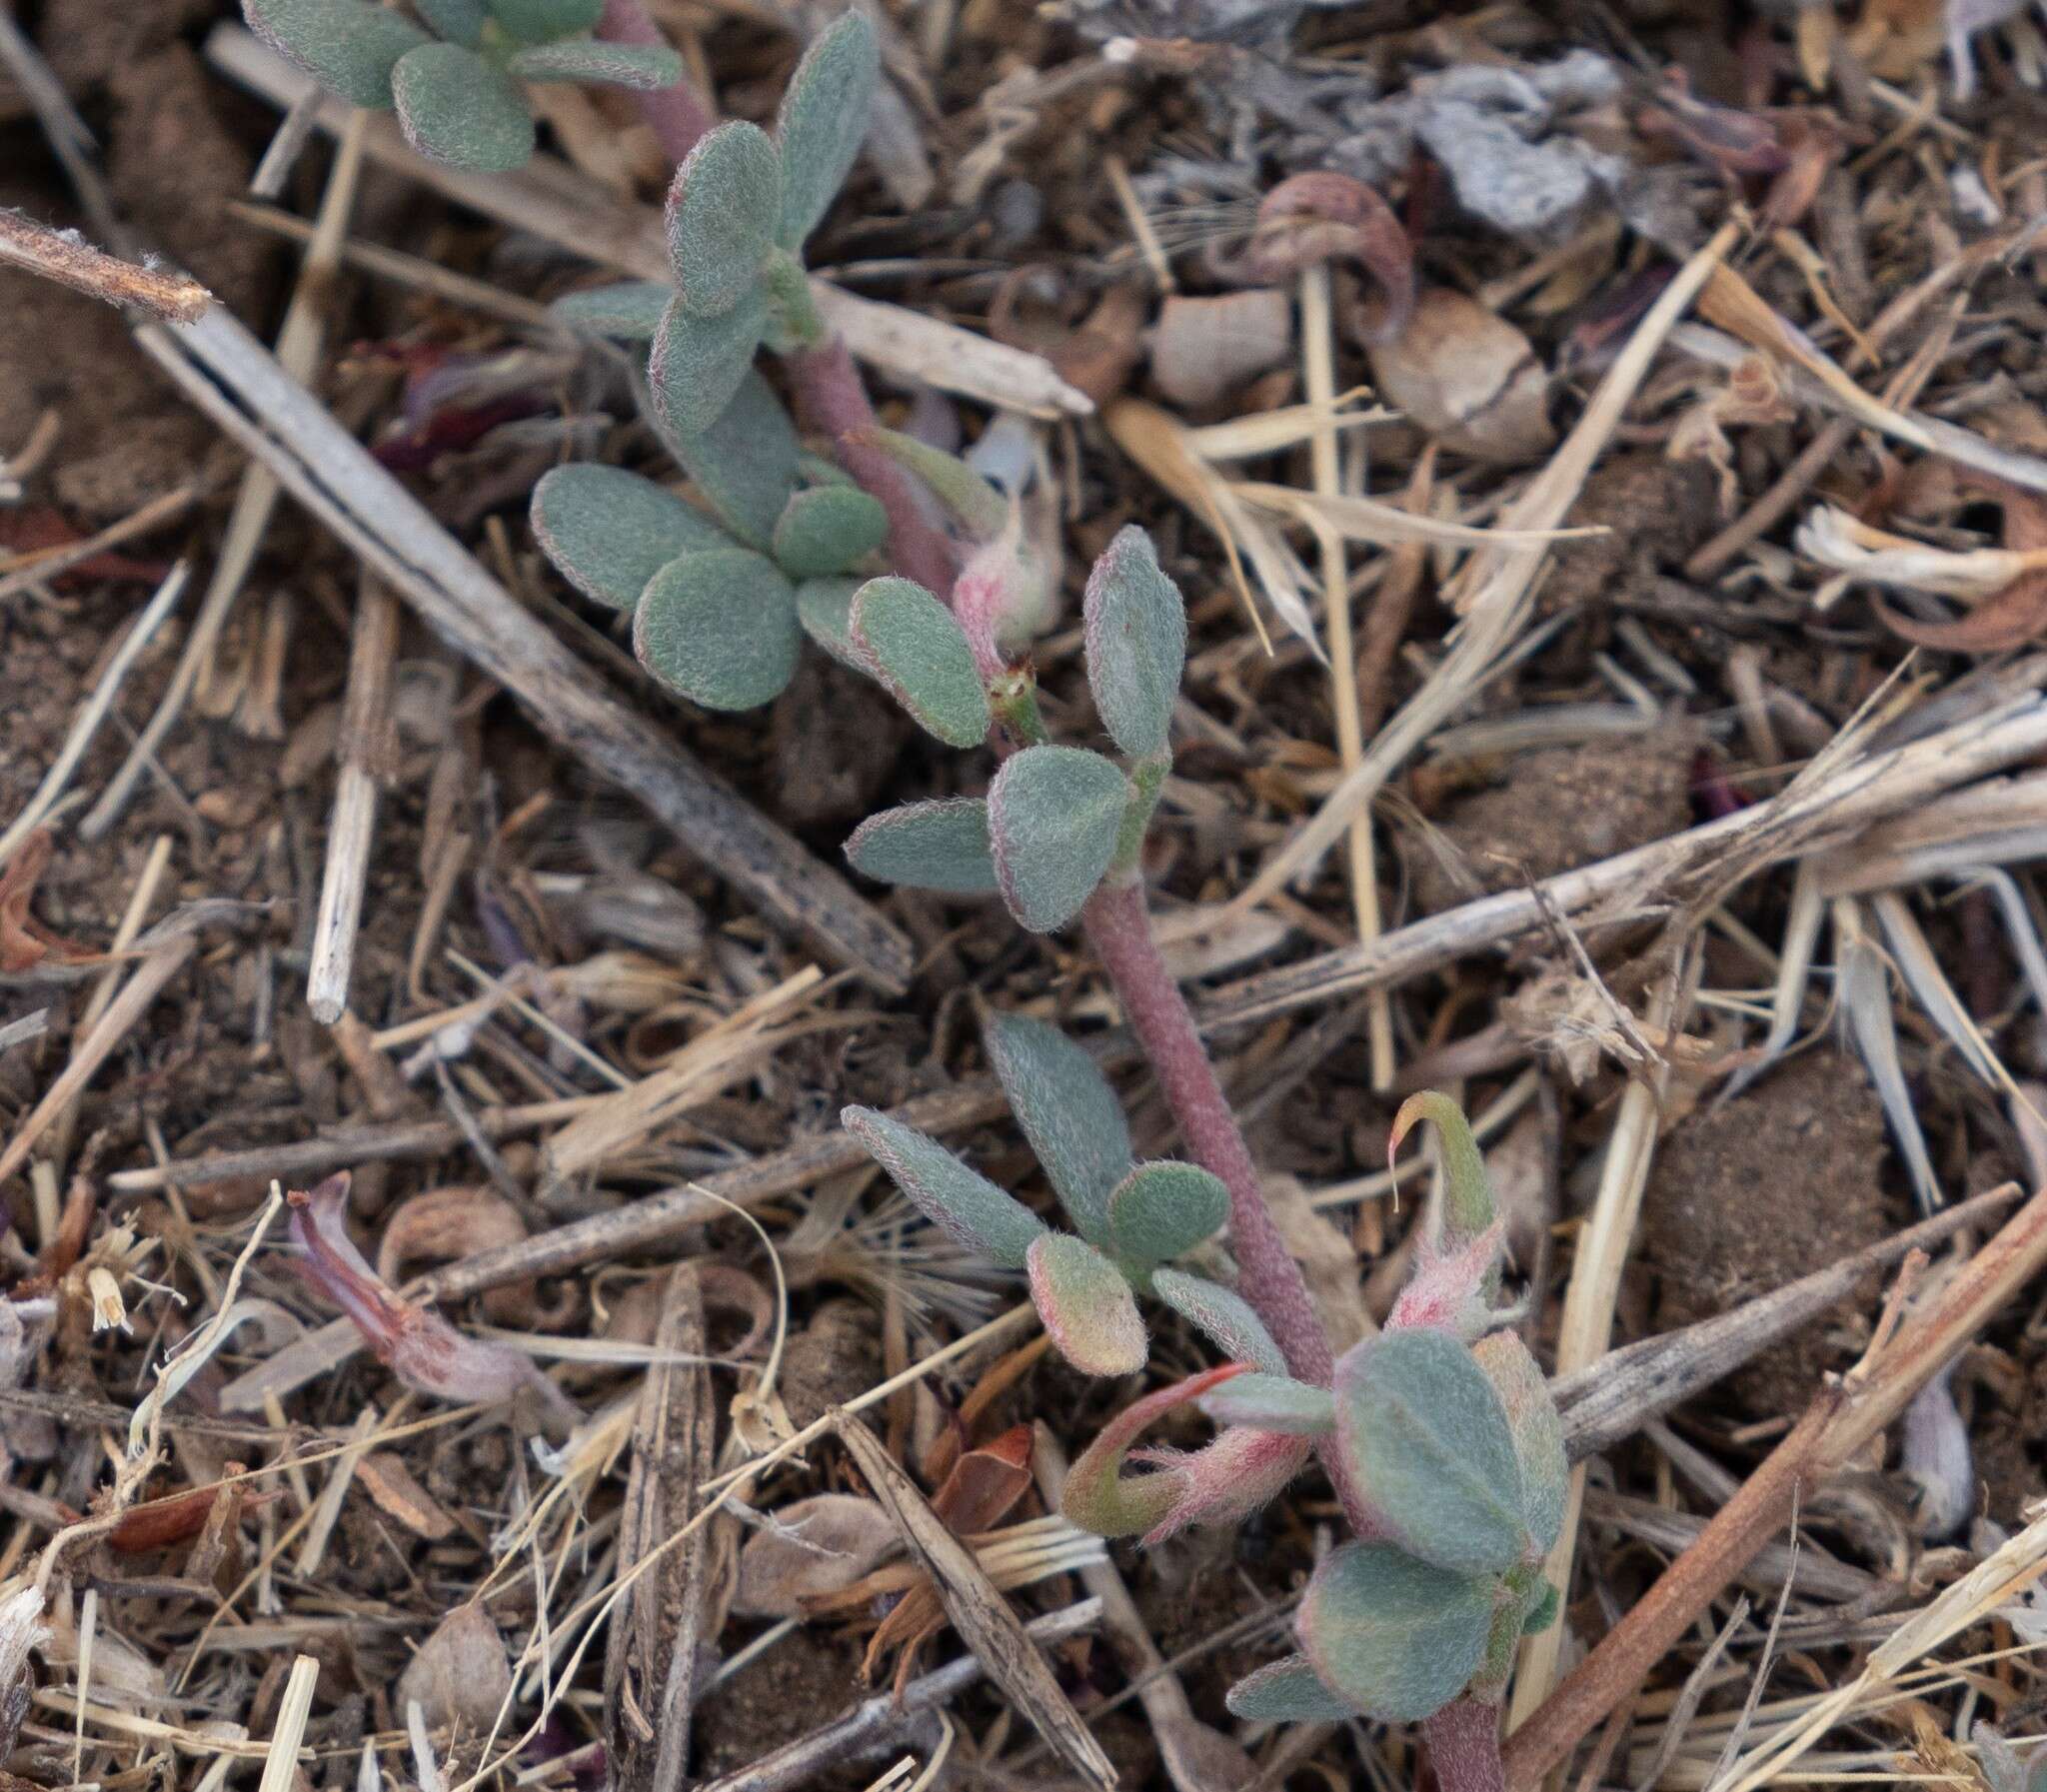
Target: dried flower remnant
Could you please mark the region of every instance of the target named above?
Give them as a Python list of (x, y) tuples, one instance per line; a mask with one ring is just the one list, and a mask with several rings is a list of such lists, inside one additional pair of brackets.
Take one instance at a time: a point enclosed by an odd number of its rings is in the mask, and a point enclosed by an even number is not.
[(300, 1265), (308, 1280), (354, 1322), (375, 1354), (412, 1388), (445, 1400), (493, 1404), (530, 1392), (551, 1422), (569, 1426), (582, 1416), (580, 1410), (522, 1352), (468, 1338), (437, 1313), (397, 1293), (377, 1273), (346, 1233), (346, 1218), (350, 1173), (342, 1170), (309, 1191), (289, 1193), (291, 1233), (304, 1252)]

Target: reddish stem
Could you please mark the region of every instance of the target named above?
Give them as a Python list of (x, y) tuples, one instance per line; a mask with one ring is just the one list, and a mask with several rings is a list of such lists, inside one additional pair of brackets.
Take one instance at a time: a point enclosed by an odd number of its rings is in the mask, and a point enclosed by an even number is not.
[(839, 461), (858, 484), (881, 503), (889, 516), (891, 558), (899, 571), (944, 599), (950, 596), (958, 564), (952, 545), (926, 513), (921, 489), (910, 473), (877, 447), (868, 433), (879, 428), (869, 398), (843, 339), (835, 333), (822, 346), (798, 351), (787, 359), (792, 389), (806, 427), (832, 438)]
[[(715, 113), (699, 98), (686, 77), (667, 89), (635, 92), (634, 97), (643, 118), (653, 131), (665, 155), (678, 166), (687, 157), (699, 139), (717, 122)], [(641, 0), (607, 0), (596, 34), (607, 41), (636, 46), (668, 48), (667, 39), (645, 10)]]
[(1425, 1720), (1422, 1726), (1440, 1792), (1505, 1792), (1506, 1783), (1499, 1738), (1499, 1706), (1463, 1696)]

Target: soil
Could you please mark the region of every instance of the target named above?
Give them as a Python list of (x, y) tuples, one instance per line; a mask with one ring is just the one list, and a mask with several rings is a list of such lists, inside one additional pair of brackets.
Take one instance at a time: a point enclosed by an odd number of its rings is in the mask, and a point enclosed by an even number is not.
[[(1659, 1292), (1652, 1328), (1662, 1330), (1704, 1319), (1876, 1242), (1909, 1217), (1883, 1187), (1880, 1174), (1887, 1152), (1882, 1108), (1859, 1063), (1824, 1045), (1807, 1050), (1723, 1107), (1705, 1105), (1686, 1117), (1658, 1147), (1642, 1207), (1641, 1255), (1657, 1276)], [(1845, 1367), (1870, 1313), (1871, 1281), (1837, 1311), (1786, 1340), (1726, 1384), (1735, 1402), (1755, 1418), (1801, 1412), (1825, 1369)]]
[[(747, 1765), (843, 1712), (867, 1691), (857, 1681), (862, 1646), (849, 1631), (807, 1625), (791, 1633), (720, 1686), (697, 1709), (693, 1720), (697, 1773), (706, 1779)], [(874, 1777), (850, 1762), (843, 1774), (815, 1783), (863, 1785)]]
[(1714, 473), (1703, 461), (1672, 461), (1656, 450), (1612, 453), (1592, 472), (1565, 522), (1572, 527), (1603, 527), (1610, 533), (1561, 544), (1539, 602), (1546, 614), (1593, 611), (1618, 586), (1634, 584), (1674, 569), (1726, 521), (1718, 514)]

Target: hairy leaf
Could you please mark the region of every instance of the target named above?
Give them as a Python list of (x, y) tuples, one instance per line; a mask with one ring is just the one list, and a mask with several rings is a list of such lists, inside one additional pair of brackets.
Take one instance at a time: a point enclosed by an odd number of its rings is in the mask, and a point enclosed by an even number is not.
[(595, 29), (602, 17), (605, 0), (488, 0), (491, 12), (510, 34), (526, 43), (541, 42)]
[(1357, 1712), (1322, 1684), (1306, 1656), (1295, 1655), (1268, 1664), (1235, 1683), (1226, 1694), (1226, 1706), (1232, 1715), (1255, 1722), (1340, 1722), (1355, 1716)]
[(1187, 625), (1180, 593), (1159, 567), (1151, 540), (1141, 529), (1129, 525), (1118, 534), (1090, 571), (1083, 602), (1086, 673), (1102, 721), (1118, 747), (1133, 759), (1158, 755), (1167, 748), (1170, 720), (1184, 664)]
[(880, 813), (861, 824), (847, 843), (846, 854), (855, 869), (878, 881), (962, 896), (992, 895), (999, 888), (990, 845), (986, 803), (977, 799), (915, 804)]
[(1002, 766), (989, 795), (992, 839), (1004, 897), (1015, 917), (1030, 931), (1048, 932), (1072, 920), (1099, 883), (1113, 859), (1130, 784), (1107, 759), (1082, 749), (1041, 745), (1026, 748)]
[(873, 25), (858, 8), (852, 8), (814, 40), (793, 75), (782, 104), (777, 131), (784, 166), (778, 239), (788, 250), (797, 250), (821, 221), (850, 172), (868, 129), (879, 79), (879, 47)]
[(549, 311), (571, 326), (597, 335), (650, 343), (658, 333), (665, 311), (675, 295), (674, 287), (666, 283), (647, 281), (627, 281), (571, 293), (553, 302)]
[(771, 561), (747, 550), (731, 548), (685, 555), (660, 569), (646, 585), (633, 619), (636, 656), (664, 683), (705, 708), (730, 712), (755, 708), (779, 695), (794, 674), (801, 641), (794, 589)]
[(888, 539), (889, 519), (882, 505), (867, 493), (849, 485), (835, 484), (797, 492), (791, 497), (776, 526), (773, 541), (774, 558), (795, 578), (811, 578), (840, 573), (879, 550)]
[(1540, 1633), (1556, 1620), (1560, 1607), (1560, 1600), (1556, 1587), (1551, 1583), (1545, 1581), (1540, 1583), (1539, 1591), (1524, 1615), (1521, 1630), (1523, 1635)]
[(959, 623), (938, 599), (915, 582), (894, 576), (869, 581), (855, 598), (849, 632), (864, 665), (926, 731), (948, 744), (963, 748), (981, 745), (991, 725), (991, 710), (972, 651)]
[(794, 491), (802, 454), (795, 427), (783, 405), (758, 370), (748, 370), (721, 414), (701, 433), (674, 432), (669, 443), (678, 460), (736, 536), (752, 546), (767, 552)]
[(706, 133), (676, 172), (667, 200), (666, 227), (670, 253), (677, 270), (682, 307), (694, 318), (722, 317), (759, 288), (761, 263), (772, 244), (781, 200), (781, 161), (773, 141), (754, 124), (735, 120)]
[(1444, 1569), (1499, 1574), (1535, 1553), (1522, 1506), (1519, 1469), (1505, 1412), (1499, 1397), (1467, 1348), (1446, 1331), (1424, 1328), (1388, 1332), (1354, 1346), (1338, 1363), (1335, 1384), (1338, 1431), (1344, 1453), (1361, 1491), (1413, 1553)]
[(1537, 1551), (1546, 1553), (1559, 1536), (1567, 1497), (1569, 1471), (1561, 1420), (1541, 1369), (1517, 1334), (1502, 1330), (1481, 1338), (1471, 1346), (1471, 1354), (1499, 1397), (1504, 1411), (1520, 1471), (1523, 1515)]
[(365, 0), (243, 0), (243, 13), (252, 31), (279, 55), (354, 106), (380, 109), (392, 106), (392, 75), (397, 62), (411, 51), (432, 42), (426, 33), (401, 15)]
[(1176, 1161), (1154, 1161), (1137, 1165), (1110, 1194), (1108, 1212), (1110, 1238), (1118, 1251), (1148, 1268), (1182, 1254), (1214, 1234), (1228, 1220), (1229, 1194), (1222, 1181), (1204, 1168)]
[(1194, 1524), (1237, 1524), (1279, 1494), (1307, 1462), (1314, 1446), (1307, 1437), (1242, 1426), (1226, 1428), (1205, 1447), (1188, 1455), (1164, 1450), (1134, 1452), (1137, 1459), (1169, 1463), (1181, 1484), (1177, 1496), (1158, 1521), (1144, 1534), (1143, 1542), (1150, 1547)]
[(1072, 1524), (1103, 1537), (1118, 1537), (1148, 1531), (1165, 1517), (1184, 1490), (1185, 1476), (1172, 1466), (1142, 1477), (1121, 1474), (1124, 1457), (1142, 1431), (1163, 1414), (1196, 1398), (1240, 1371), (1235, 1365), (1223, 1365), (1141, 1397), (1113, 1415), (1070, 1470), (1060, 1495), (1061, 1512)]
[(1013, 1197), (933, 1139), (882, 1112), (860, 1105), (842, 1109), (841, 1123), (888, 1172), (907, 1196), (937, 1225), (967, 1246), (986, 1252), (997, 1263), (1010, 1268), (1024, 1268), (1034, 1245), (1052, 1236), (1038, 1219)]
[(864, 438), (921, 479), (977, 542), (988, 540), (1002, 533), (1011, 516), (1011, 503), (1000, 491), (959, 457), (909, 435), (877, 427), (864, 433)]
[(1130, 1168), (1132, 1153), (1126, 1121), (1116, 1095), (1087, 1051), (1054, 1026), (1020, 1014), (993, 1013), (984, 1030), (985, 1045), (1011, 1107), (1066, 1211), (1081, 1235), (1100, 1245), (1109, 1242), (1109, 1195)]
[(1435, 1090), (1410, 1095), (1396, 1114), (1388, 1141), (1388, 1162), (1411, 1127), (1425, 1119), (1434, 1122), (1438, 1130), (1447, 1195), (1446, 1209), (1447, 1229), (1453, 1247), (1479, 1235), (1493, 1225), (1497, 1212), (1483, 1158), (1462, 1108), (1448, 1096)]
[(585, 39), (535, 45), (516, 52), (509, 60), (510, 71), (525, 80), (541, 82), (593, 82), (652, 92), (674, 86), (684, 75), (680, 56), (665, 45), (637, 45)]
[(436, 34), (443, 39), (474, 49), (481, 43), (491, 14), (481, 0), (415, 0), (416, 8)]
[(1279, 1375), (1255, 1372), (1237, 1376), (1200, 1400), (1201, 1408), (1217, 1425), (1247, 1427), (1297, 1436), (1321, 1436), (1334, 1429), (1334, 1406), (1331, 1391)]
[(716, 319), (691, 316), (678, 298), (668, 305), (652, 347), (648, 376), (670, 430), (679, 438), (700, 437), (714, 429), (741, 390), (767, 327), (766, 299), (757, 291), (745, 295), (731, 310)]
[[(799, 617), (806, 634), (836, 660), (857, 671), (865, 670), (849, 634), (852, 603), (863, 582), (855, 577), (808, 579), (798, 586)], [(988, 876), (993, 879), (992, 859)]]
[(583, 595), (622, 610), (631, 610), (654, 574), (681, 554), (730, 549), (732, 540), (706, 517), (653, 482), (617, 468), (579, 462), (554, 468), (537, 483), (530, 505), (535, 538), (552, 563)]
[(1330, 1553), (1317, 1568), (1301, 1603), (1296, 1632), (1321, 1682), (1368, 1717), (1387, 1722), (1419, 1722), (1459, 1696), (1480, 1664), (1492, 1616), (1493, 1582), (1434, 1566), (1385, 1543), (1349, 1543)]
[(1288, 1372), (1285, 1356), (1243, 1297), (1209, 1280), (1181, 1270), (1161, 1268), (1153, 1273), (1153, 1293), (1194, 1326), (1225, 1356), (1265, 1373), (1284, 1377)]
[(1112, 1376), (1136, 1372), (1147, 1359), (1147, 1339), (1129, 1284), (1111, 1262), (1083, 1240), (1068, 1234), (1044, 1231), (1029, 1246), (1026, 1265), (1031, 1298), (1054, 1345), (1071, 1365), (1090, 1375)]
[(452, 166), (484, 172), (504, 172), (521, 167), (532, 157), (536, 133), (533, 116), (516, 84), (481, 55), (455, 44), (431, 43), (405, 53), (392, 72), (392, 94), (407, 141), (424, 156)]

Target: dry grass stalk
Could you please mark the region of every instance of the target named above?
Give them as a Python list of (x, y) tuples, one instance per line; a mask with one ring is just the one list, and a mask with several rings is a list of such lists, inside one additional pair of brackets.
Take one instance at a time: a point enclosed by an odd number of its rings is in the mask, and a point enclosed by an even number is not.
[(0, 263), (16, 267), (117, 307), (137, 307), (169, 322), (193, 322), (214, 303), (213, 295), (201, 283), (181, 274), (135, 264), (94, 248), (73, 231), (61, 231), (37, 224), (14, 211), (0, 209)]

